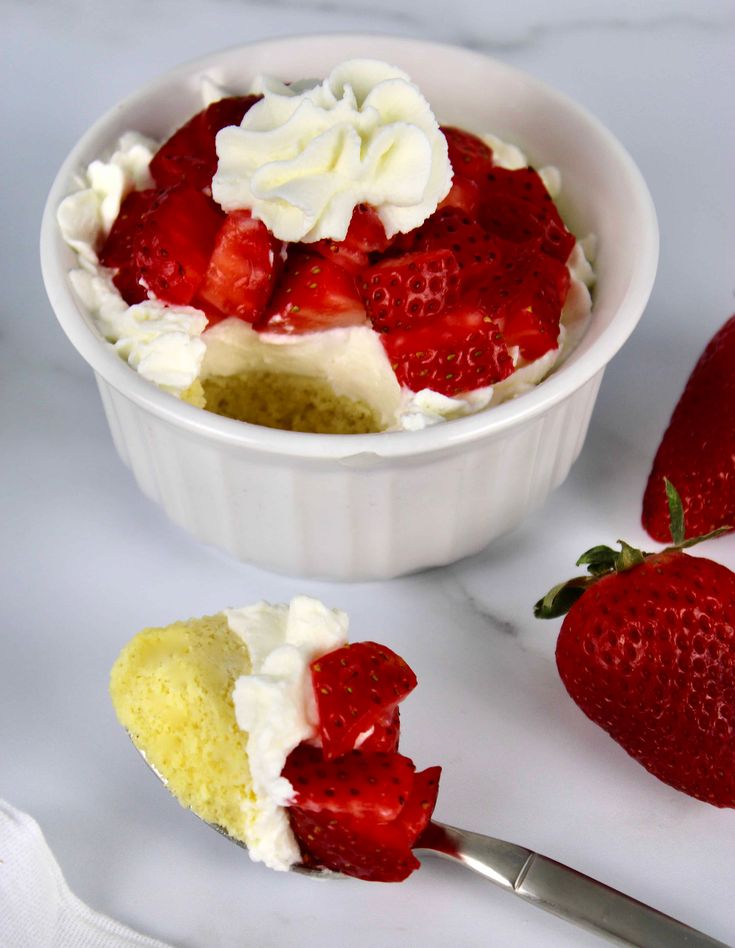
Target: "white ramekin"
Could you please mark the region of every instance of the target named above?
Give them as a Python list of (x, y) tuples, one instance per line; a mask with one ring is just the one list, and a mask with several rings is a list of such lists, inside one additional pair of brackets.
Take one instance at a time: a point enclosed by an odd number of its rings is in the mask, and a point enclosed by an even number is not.
[[(604, 368), (633, 330), (650, 295), (658, 258), (658, 233), (653, 203), (642, 177), (626, 151), (599, 122), (567, 98), (509, 66), (464, 49), (420, 41), (373, 35), (327, 35), (286, 38), (233, 48), (183, 66), (149, 84), (113, 108), (82, 137), (64, 163), (51, 189), (42, 224), (41, 257), (45, 286), (61, 327), (95, 373), (116, 448), (146, 496), (162, 505), (171, 519), (196, 537), (253, 564), (290, 574), (345, 580), (382, 579), (450, 562), (479, 550), (523, 520), (566, 476), (582, 446)], [(597, 250), (593, 316), (587, 333), (569, 359), (534, 391), (483, 413), (416, 432), (354, 435), (319, 435), (273, 430), (218, 417), (177, 400), (142, 379), (114, 353), (74, 295), (67, 275), (76, 261), (58, 232), (54, 215), (62, 198), (74, 188), (74, 176), (95, 158), (109, 153), (120, 134), (131, 129), (162, 139), (201, 107), (201, 78), (206, 75), (231, 90), (245, 91), (256, 72), (269, 72), (287, 80), (322, 75), (343, 59), (365, 56), (384, 59), (406, 70), (427, 96), (440, 122), (493, 133), (520, 146), (535, 163), (557, 165), (563, 176), (562, 213), (577, 235), (596, 234)]]

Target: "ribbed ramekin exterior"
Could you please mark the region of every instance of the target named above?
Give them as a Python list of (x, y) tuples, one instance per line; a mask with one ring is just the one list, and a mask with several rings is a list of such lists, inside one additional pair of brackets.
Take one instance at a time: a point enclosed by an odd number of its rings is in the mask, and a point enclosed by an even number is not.
[(344, 581), (387, 579), (429, 567), (443, 565), (481, 550), (493, 539), (515, 527), (565, 479), (583, 444), (603, 370), (580, 388), (529, 422), (455, 448), (400, 459), (358, 455), (343, 461), (326, 458), (300, 458), (266, 453), (196, 435), (146, 410), (96, 376), (116, 449), (146, 496), (163, 507), (172, 520), (195, 537), (252, 564), (286, 574)]

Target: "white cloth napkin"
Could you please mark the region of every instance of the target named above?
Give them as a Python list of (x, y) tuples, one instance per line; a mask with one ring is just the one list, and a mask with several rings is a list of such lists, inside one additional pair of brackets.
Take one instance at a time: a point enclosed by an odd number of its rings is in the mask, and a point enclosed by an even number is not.
[(71, 892), (38, 824), (28, 815), (0, 799), (0, 947), (5, 948), (171, 948), (164, 943), (137, 933), (123, 925), (91, 909)]

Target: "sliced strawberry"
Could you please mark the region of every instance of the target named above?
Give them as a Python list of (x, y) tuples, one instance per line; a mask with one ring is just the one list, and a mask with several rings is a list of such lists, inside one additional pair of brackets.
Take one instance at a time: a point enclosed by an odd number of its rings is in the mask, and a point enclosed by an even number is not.
[(360, 734), (365, 732), (394, 708), (417, 685), (416, 676), (404, 660), (386, 647), (372, 642), (362, 642), (348, 645), (327, 654), (312, 663), (311, 673), (319, 720), (319, 730), (325, 759), (331, 760), (351, 750)]
[(101, 265), (118, 270), (112, 280), (125, 301), (131, 305), (138, 303), (147, 298), (147, 290), (138, 281), (138, 275), (134, 261), (134, 242), (144, 216), (150, 209), (158, 193), (154, 188), (142, 191), (133, 191), (128, 194), (122, 203), (117, 217), (99, 253)]
[(457, 301), (459, 290), (459, 265), (449, 249), (408, 254), (400, 257), (386, 259), (362, 272), (357, 281), (363, 302), (374, 329), (381, 332), (409, 329), (435, 316), (444, 309)]
[(357, 291), (354, 278), (348, 271), (316, 254), (305, 252), (291, 251), (277, 287), (264, 316), (255, 326), (259, 331), (289, 334), (302, 334), (335, 328), (367, 324), (367, 318), (364, 307)]
[(142, 217), (133, 242), (133, 260), (138, 282), (160, 300), (185, 306), (191, 302), (206, 272), (216, 237), (223, 219), (222, 213), (214, 202), (200, 191), (185, 185), (158, 191), (150, 209)]
[(310, 245), (310, 249), (332, 262), (336, 263), (353, 273), (357, 273), (370, 264), (370, 255), (385, 252), (390, 242), (385, 233), (383, 225), (376, 211), (368, 205), (360, 204), (355, 207), (346, 236), (343, 241), (321, 240)]
[(288, 811), (292, 829), (300, 845), (303, 864), (323, 867), (367, 881), (392, 882), (402, 881), (420, 866), (409, 846), (395, 846), (391, 837), (388, 845), (381, 845), (377, 828), (388, 824), (377, 824), (367, 816), (360, 821), (342, 820), (326, 810), (316, 813), (290, 806)]
[(493, 166), (493, 154), (491, 148), (475, 135), (459, 128), (448, 126), (442, 126), (441, 130), (447, 140), (449, 159), (456, 177), (468, 178), (472, 180), (481, 180)]
[(238, 210), (227, 216), (216, 238), (213, 253), (194, 303), (207, 313), (211, 325), (231, 315), (252, 323), (260, 318), (272, 294), (281, 245), (270, 233), (263, 223), (253, 218), (248, 210)]
[(369, 816), (382, 821), (394, 820), (403, 808), (412, 790), (415, 767), (410, 759), (395, 753), (351, 751), (335, 760), (325, 761), (321, 750), (306, 744), (301, 744), (288, 757), (283, 774), (297, 791), (292, 804), (304, 810), (316, 812), (327, 809), (333, 813), (358, 817)]
[(319, 865), (369, 881), (393, 882), (404, 879), (420, 865), (411, 849), (431, 818), (436, 801), (441, 767), (432, 767), (415, 775), (412, 790), (405, 805), (393, 821), (380, 821), (368, 815), (359, 818), (337, 815), (327, 810), (319, 812), (306, 811), (292, 806), (289, 811), (292, 828), (300, 844), (305, 862)]
[(410, 234), (413, 251), (432, 251), (444, 249), (450, 249), (457, 260), (461, 273), (462, 282), (464, 286), (498, 266), (499, 252), (497, 240), (488, 234), (479, 223), (455, 207), (448, 207), (435, 213), (419, 228)]
[(480, 202), (480, 188), (476, 180), (459, 175), (455, 175), (449, 192), (437, 207), (437, 212), (450, 207), (473, 219), (475, 218)]
[(570, 284), (569, 270), (564, 264), (544, 253), (537, 247), (529, 247), (521, 252), (516, 244), (501, 242), (499, 246), (499, 267), (477, 277), (465, 291), (464, 300), (481, 303), (496, 321), (508, 346), (518, 346), (522, 357), (531, 362), (557, 346), (561, 314)]
[(428, 825), (436, 805), (442, 768), (438, 766), (433, 766), (415, 774), (411, 793), (393, 828), (402, 834), (403, 838), (408, 846), (414, 846), (419, 837), (424, 831)]
[(210, 187), (217, 165), (215, 142), (217, 132), (223, 127), (240, 124), (245, 114), (261, 96), (249, 95), (225, 98), (214, 103), (194, 116), (162, 145), (151, 161), (150, 170), (157, 184), (164, 187), (181, 183), (185, 183), (200, 190)]
[(509, 170), (495, 167), (486, 174), (481, 186), (481, 194), (478, 218), (482, 226), (491, 234), (518, 243), (531, 242), (538, 243), (543, 252), (564, 263), (568, 258), (575, 243), (575, 238), (566, 228), (544, 184), (537, 172), (531, 168)]
[(376, 721), (369, 736), (358, 746), (364, 752), (385, 752), (392, 753), (398, 750), (400, 734), (400, 710), (397, 706), (392, 712), (387, 712)]
[(463, 303), (413, 330), (383, 334), (381, 338), (399, 382), (413, 391), (429, 388), (448, 396), (453, 396), (498, 382), (510, 375), (514, 368), (512, 359), (497, 325), (482, 305)]

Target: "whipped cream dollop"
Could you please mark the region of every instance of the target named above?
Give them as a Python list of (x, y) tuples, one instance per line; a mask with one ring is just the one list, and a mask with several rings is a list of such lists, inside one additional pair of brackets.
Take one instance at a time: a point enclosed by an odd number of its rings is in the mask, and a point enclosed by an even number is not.
[(244, 641), (250, 654), (252, 672), (236, 680), (232, 696), (238, 726), (248, 734), (247, 750), (254, 795), (243, 800), (246, 822), (246, 842), (251, 858), (277, 870), (286, 870), (301, 859), (298, 844), (291, 830), (285, 808), (294, 797), (294, 788), (282, 774), (287, 757), (300, 743), (316, 737), (318, 718), (309, 667), (315, 659), (347, 643), (348, 617), (343, 611), (328, 608), (318, 600), (305, 596), (297, 596), (287, 605), (274, 605), (264, 602), (238, 609), (224, 610), (230, 629)]
[(300, 82), (287, 85), (275, 78), (260, 76), (251, 90), (264, 96), (246, 113), (240, 126), (224, 127), (216, 137), (218, 167), (212, 183), (212, 195), (225, 211), (248, 208), (280, 240), (310, 242), (325, 238), (344, 240), (355, 206), (363, 202), (375, 207), (388, 236), (414, 229), (430, 216), (451, 188), (452, 170), (444, 137), (426, 99), (403, 71), (378, 60), (354, 59), (337, 66), (322, 82)]

